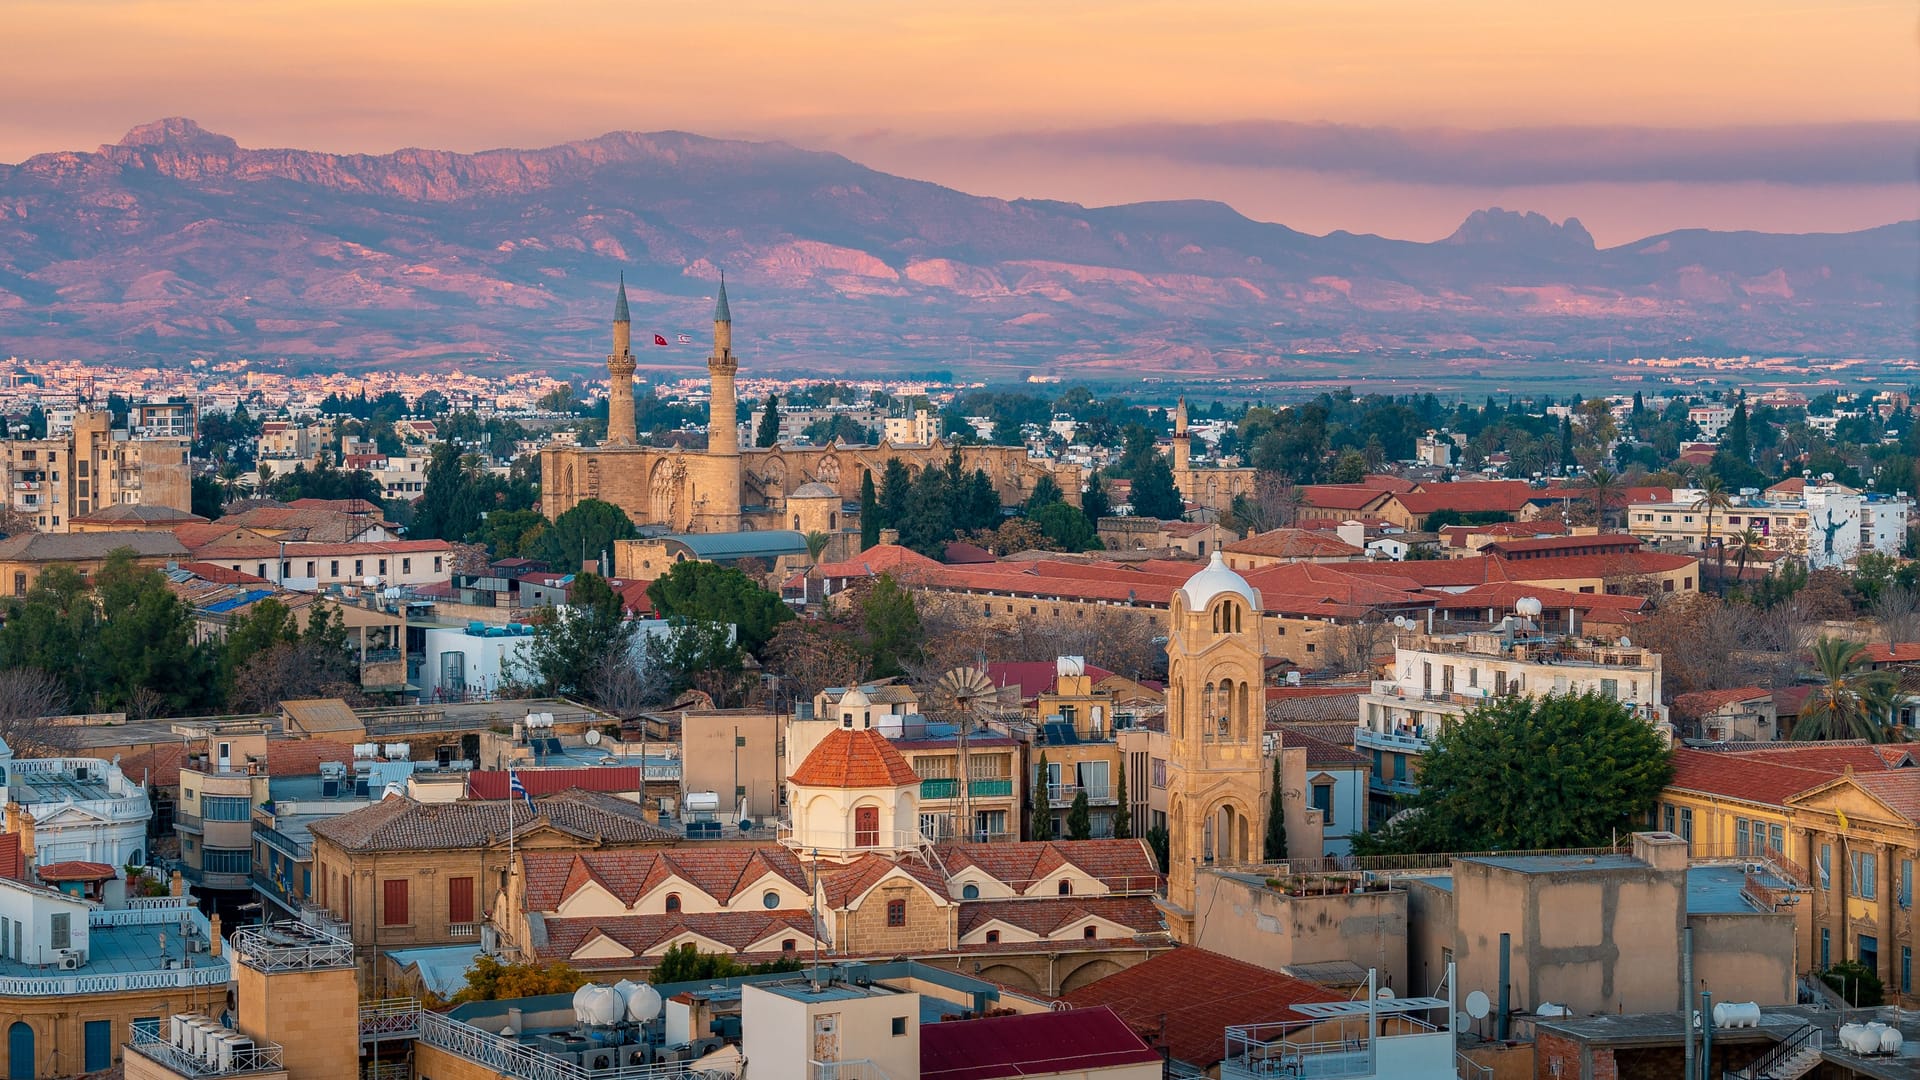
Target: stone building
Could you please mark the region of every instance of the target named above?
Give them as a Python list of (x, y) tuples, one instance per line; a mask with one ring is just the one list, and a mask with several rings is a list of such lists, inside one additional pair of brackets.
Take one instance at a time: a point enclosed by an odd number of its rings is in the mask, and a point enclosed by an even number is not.
[[(845, 505), (858, 502), (863, 475), (872, 474), (877, 482), (889, 459), (902, 459), (913, 473), (947, 463), (954, 447), (936, 438), (923, 445), (741, 447), (738, 429), (734, 381), (740, 361), (733, 351), (731, 309), (723, 281), (716, 300), (713, 353), (707, 361), (711, 387), (707, 448), (702, 450), (640, 446), (634, 418), (631, 321), (623, 284), (616, 299), (613, 328), (614, 347), (608, 361), (611, 383), (608, 433), (604, 444), (590, 448), (554, 444), (542, 451), (543, 509), (555, 517), (585, 499), (599, 499), (621, 507), (636, 525), (704, 533), (788, 528), (805, 533), (823, 522), (830, 533), (852, 527)], [(1079, 466), (1030, 458), (1023, 447), (960, 446), (962, 468), (985, 471), (1006, 505), (1021, 505), (1042, 476), (1052, 476), (1070, 501), (1077, 503), (1083, 482)]]

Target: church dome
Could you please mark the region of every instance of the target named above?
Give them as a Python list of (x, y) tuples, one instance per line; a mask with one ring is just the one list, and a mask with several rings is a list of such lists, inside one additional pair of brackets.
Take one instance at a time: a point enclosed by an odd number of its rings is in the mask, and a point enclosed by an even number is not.
[(1244, 578), (1226, 566), (1220, 553), (1217, 549), (1210, 557), (1208, 565), (1185, 582), (1180, 591), (1190, 612), (1203, 610), (1222, 594), (1232, 593), (1244, 598), (1253, 609), (1258, 610), (1260, 605), (1257, 593)]
[(806, 787), (852, 789), (917, 786), (920, 779), (912, 767), (886, 737), (874, 730), (838, 728), (827, 735), (810, 753), (789, 779), (794, 785)]
[(832, 487), (822, 482), (814, 481), (803, 485), (788, 495), (788, 499), (821, 498), (839, 498), (839, 493)]

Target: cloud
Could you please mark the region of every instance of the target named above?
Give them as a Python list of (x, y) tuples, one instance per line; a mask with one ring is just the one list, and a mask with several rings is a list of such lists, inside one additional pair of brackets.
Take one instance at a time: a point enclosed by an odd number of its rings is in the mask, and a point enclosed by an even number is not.
[(1545, 185), (1600, 182), (1759, 183), (1814, 185), (1907, 183), (1915, 180), (1920, 124), (1886, 122), (1678, 129), (1628, 126), (1586, 127), (1564, 126), (1496, 129), (1402, 128), (1264, 121), (1211, 124), (1155, 123), (986, 135), (962, 140), (981, 150), (1105, 155), (1246, 168), (1338, 173), (1397, 182), (1448, 186)]

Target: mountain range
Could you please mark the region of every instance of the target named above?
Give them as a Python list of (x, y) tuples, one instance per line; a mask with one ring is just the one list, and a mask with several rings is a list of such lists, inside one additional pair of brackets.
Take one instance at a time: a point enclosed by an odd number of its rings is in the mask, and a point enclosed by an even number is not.
[(613, 282), (624, 271), (635, 310), (636, 342), (688, 333), (699, 343), (642, 357), (666, 365), (698, 363), (714, 284), (725, 270), (748, 372), (1009, 369), (1109, 377), (1151, 372), (1221, 374), (1394, 358), (1522, 360), (1612, 354), (1913, 356), (1920, 220), (1846, 234), (1790, 235), (1683, 230), (1601, 249), (1579, 222), (1495, 209), (1476, 212), (1444, 241), (1421, 243), (1340, 232), (1318, 237), (1245, 217), (1216, 201), (1161, 202), (1090, 208), (1066, 202), (985, 198), (872, 170), (837, 154), (673, 132), (612, 134), (544, 149), (339, 155), (288, 149), (246, 149), (183, 118), (144, 125), (97, 151), (48, 153), (0, 169), (0, 352), (26, 357), (276, 359), (334, 369), (509, 364), (568, 371), (604, 356)]

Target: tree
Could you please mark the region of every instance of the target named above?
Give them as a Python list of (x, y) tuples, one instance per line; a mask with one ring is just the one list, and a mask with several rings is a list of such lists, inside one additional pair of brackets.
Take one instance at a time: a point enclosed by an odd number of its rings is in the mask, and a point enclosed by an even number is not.
[(1092, 832), (1089, 801), (1086, 791), (1082, 788), (1076, 792), (1066, 817), (1067, 840), (1087, 840), (1092, 838)]
[(169, 587), (166, 577), (156, 569), (140, 566), (131, 550), (123, 547), (111, 553), (94, 579), (94, 598), (99, 608), (100, 626), (78, 655), (91, 672), (96, 710), (116, 710), (134, 700), (135, 691), (146, 691), (159, 706), (176, 716), (218, 703), (211, 648), (197, 641), (193, 614)]
[(830, 686), (846, 686), (858, 681), (869, 663), (849, 640), (850, 636), (844, 628), (825, 618), (800, 618), (781, 624), (766, 648), (768, 670), (780, 678), (783, 702), (810, 702), (820, 691)]
[(1884, 589), (1872, 603), (1871, 614), (1880, 625), (1882, 638), (1890, 644), (1920, 641), (1920, 592), (1910, 585), (1894, 584)]
[(1355, 854), (1552, 849), (1601, 845), (1641, 821), (1673, 772), (1663, 739), (1626, 704), (1594, 693), (1497, 698), (1478, 706), (1436, 737), (1423, 759), (1419, 791), (1392, 823), (1375, 833), (1356, 838)]
[(890, 574), (881, 574), (859, 590), (852, 605), (860, 627), (863, 653), (867, 661), (869, 678), (881, 678), (906, 674), (908, 664), (919, 657), (922, 634), (922, 625), (912, 594), (898, 584)]
[(1621, 477), (1606, 467), (1596, 467), (1588, 472), (1581, 485), (1583, 497), (1594, 515), (1595, 521), (1602, 530), (1606, 529), (1613, 519), (1614, 512), (1622, 503), (1625, 492)]
[(1736, 404), (1728, 423), (1721, 447), (1726, 452), (1742, 463), (1751, 463), (1753, 456), (1753, 449), (1748, 410), (1743, 396)]
[(1090, 521), (1079, 509), (1064, 502), (1055, 501), (1030, 510), (1027, 516), (1058, 550), (1076, 552), (1103, 547)]
[(780, 427), (779, 399), (776, 394), (769, 392), (762, 415), (756, 430), (755, 445), (759, 448), (769, 448), (779, 445)]
[(884, 467), (879, 485), (877, 498), (879, 509), (878, 528), (899, 528), (901, 519), (905, 517), (914, 484), (914, 480), (904, 461), (897, 457), (889, 457)]
[(543, 513), (533, 510), (496, 510), (489, 513), (470, 536), (472, 540), (485, 546), (493, 559), (519, 558), (533, 558), (540, 549), (540, 540), (550, 526)]
[(1820, 973), (1820, 978), (1853, 1008), (1873, 1008), (1884, 1004), (1884, 984), (1872, 968), (1857, 959), (1839, 961)]
[(1393, 625), (1376, 619), (1371, 619), (1333, 628), (1323, 636), (1320, 647), (1325, 671), (1339, 673), (1356, 673), (1373, 671), (1375, 659), (1393, 639)]
[[(1690, 509), (1696, 512), (1704, 512), (1706, 518), (1702, 553), (1706, 555), (1713, 547), (1713, 515), (1728, 509), (1733, 505), (1732, 496), (1719, 476), (1709, 474), (1702, 483), (1697, 497), (1691, 502)], [(1720, 557), (1723, 564), (1725, 555), (1722, 550)]]
[(540, 535), (535, 544), (538, 559), (556, 571), (581, 568), (605, 556), (611, 558), (614, 542), (637, 536), (637, 531), (624, 510), (610, 503), (595, 499), (586, 499), (558, 516)]
[(1128, 770), (1123, 763), (1118, 773), (1115, 795), (1117, 804), (1113, 819), (1113, 830), (1112, 835), (1114, 839), (1132, 839), (1132, 822), (1127, 775)]
[(1054, 839), (1054, 830), (1049, 787), (1050, 770), (1047, 755), (1043, 749), (1038, 762), (1035, 782), (1029, 787), (1030, 803), (1030, 839), (1034, 841), (1045, 841)]
[(713, 623), (733, 627), (740, 645), (757, 656), (780, 624), (795, 617), (792, 611), (776, 594), (759, 585), (738, 569), (701, 561), (683, 561), (674, 566), (650, 584), (646, 593), (659, 616), (672, 620)]
[(1149, 828), (1144, 838), (1152, 853), (1159, 871), (1163, 874), (1169, 872), (1170, 850), (1170, 836), (1166, 827), (1157, 825)]
[(1887, 723), (1897, 683), (1891, 671), (1868, 669), (1866, 648), (1859, 643), (1822, 635), (1812, 647), (1813, 666), (1820, 683), (1803, 705), (1792, 736), (1798, 740), (1863, 739), (1873, 743), (1892, 741), (1899, 736)]
[(815, 530), (806, 534), (803, 538), (807, 550), (809, 561), (813, 563), (818, 563), (822, 554), (831, 541), (832, 536), (825, 532)]
[(1083, 494), (1081, 508), (1084, 514), (1097, 530), (1099, 520), (1112, 515), (1111, 503), (1101, 476), (1096, 472), (1089, 479), (1086, 490)]
[(531, 671), (545, 692), (593, 697), (596, 678), (611, 657), (626, 656), (637, 628), (627, 620), (624, 600), (601, 576), (581, 572), (570, 585), (567, 605), (545, 607), (534, 622), (534, 634), (527, 653)]
[(1356, 449), (1350, 449), (1342, 452), (1330, 476), (1330, 482), (1336, 484), (1358, 484), (1364, 480), (1368, 471), (1368, 466), (1364, 453)]
[(1064, 502), (1064, 494), (1058, 484), (1050, 474), (1044, 474), (1034, 485), (1025, 504), (1025, 510), (1030, 517), (1040, 507)]
[(880, 506), (871, 471), (863, 472), (860, 493), (860, 524), (861, 532), (860, 549), (864, 551), (878, 544), (880, 531), (882, 526)]
[(193, 514), (206, 518), (210, 521), (218, 518), (222, 515), (226, 492), (220, 480), (210, 475), (195, 475), (191, 482), (190, 507)]
[(67, 688), (60, 679), (46, 671), (31, 666), (0, 670), (0, 736), (18, 757), (61, 756), (78, 748), (77, 727), (47, 723), (48, 718), (64, 715), (68, 709)]
[(1263, 856), (1268, 861), (1277, 861), (1288, 858), (1288, 850), (1284, 808), (1284, 787), (1281, 755), (1275, 754), (1272, 763), (1271, 786), (1263, 846)]
[(223, 681), (230, 695), (235, 673), (247, 666), (254, 657), (282, 645), (293, 645), (301, 637), (293, 613), (279, 600), (270, 597), (259, 601), (230, 620), (220, 651), (220, 664)]
[(1766, 537), (1749, 526), (1733, 537), (1736, 562), (1736, 579), (1744, 581), (1744, 568), (1753, 557), (1764, 553), (1766, 549)]
[(556, 962), (545, 965), (530, 963), (504, 963), (489, 954), (480, 953), (466, 972), (466, 985), (450, 1000), (454, 1004), (477, 1001), (510, 1000), (530, 996), (566, 993), (576, 990), (587, 981), (586, 976), (564, 963)]
[(798, 958), (784, 958), (756, 965), (746, 965), (725, 954), (700, 952), (694, 943), (686, 942), (669, 949), (649, 975), (649, 981), (656, 986), (682, 982), (704, 982), (747, 975), (799, 971), (803, 966)]
[(1163, 457), (1156, 455), (1133, 480), (1131, 503), (1134, 515), (1163, 520), (1181, 520), (1184, 516), (1184, 500), (1175, 485), (1171, 468)]

